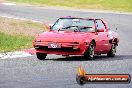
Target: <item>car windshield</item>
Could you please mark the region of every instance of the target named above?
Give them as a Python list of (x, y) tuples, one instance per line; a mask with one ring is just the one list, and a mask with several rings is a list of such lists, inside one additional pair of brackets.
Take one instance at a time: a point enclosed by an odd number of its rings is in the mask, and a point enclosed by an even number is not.
[(92, 27), (94, 27), (94, 20), (90, 20), (78, 18), (61, 18), (59, 19), (58, 19), (52, 27), (52, 30), (66, 31), (70, 30), (70, 31), (85, 32), (93, 32), (96, 30)]

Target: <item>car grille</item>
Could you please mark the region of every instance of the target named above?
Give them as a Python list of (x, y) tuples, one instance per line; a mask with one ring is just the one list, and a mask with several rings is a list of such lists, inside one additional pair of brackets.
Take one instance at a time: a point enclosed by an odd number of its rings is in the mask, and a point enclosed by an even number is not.
[(55, 48), (48, 48), (48, 46), (37, 46), (36, 50), (40, 50), (49, 51), (55, 51), (64, 52), (68, 52), (79, 51), (79, 49), (74, 49), (71, 47), (67, 47)]

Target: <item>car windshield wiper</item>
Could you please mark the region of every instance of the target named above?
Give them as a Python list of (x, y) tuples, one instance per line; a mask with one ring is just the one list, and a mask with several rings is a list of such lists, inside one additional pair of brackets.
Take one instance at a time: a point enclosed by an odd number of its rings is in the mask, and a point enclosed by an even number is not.
[(58, 29), (58, 31), (65, 31), (62, 29)]
[(83, 26), (70, 26), (60, 29), (57, 30), (59, 31), (64, 31), (64, 29), (69, 29), (73, 27), (75, 27), (74, 32), (79, 32), (83, 29), (91, 28), (93, 27)]
[(77, 31), (81, 32), (81, 30), (89, 28), (93, 28), (91, 27), (84, 26), (82, 27), (77, 28), (79, 29), (74, 29), (74, 32), (79, 32)]
[(83, 26), (85, 27), (80, 27), (80, 29), (84, 29), (91, 28), (93, 27)]
[(78, 28), (80, 26), (69, 26), (62, 29), (67, 29), (73, 27), (77, 27)]

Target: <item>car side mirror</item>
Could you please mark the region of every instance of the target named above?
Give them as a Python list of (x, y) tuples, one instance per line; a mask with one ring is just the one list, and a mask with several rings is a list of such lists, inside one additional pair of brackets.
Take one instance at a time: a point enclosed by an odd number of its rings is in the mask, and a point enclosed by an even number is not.
[(104, 32), (104, 29), (102, 27), (101, 29), (97, 29), (97, 32)]
[(51, 25), (49, 24), (44, 24), (44, 29), (50, 31), (51, 29)]

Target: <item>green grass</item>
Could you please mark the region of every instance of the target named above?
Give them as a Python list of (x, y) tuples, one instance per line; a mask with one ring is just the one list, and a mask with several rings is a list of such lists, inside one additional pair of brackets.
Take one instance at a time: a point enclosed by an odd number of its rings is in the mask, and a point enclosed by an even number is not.
[(18, 50), (27, 48), (31, 48), (32, 46), (32, 42), (35, 35), (44, 31), (44, 28), (42, 24), (40, 23), (36, 23), (26, 20), (21, 20), (11, 19), (3, 17), (0, 17), (0, 52), (6, 52)]
[(16, 35), (11, 35), (0, 32), (0, 52), (6, 52), (18, 50), (25, 48), (29, 48), (33, 45), (32, 44), (33, 37), (22, 36)]
[(44, 6), (42, 5), (57, 6), (63, 6), (72, 7), (84, 9), (96, 9), (111, 10), (126, 11), (132, 12), (132, 0), (6, 0), (8, 1), (20, 3), (24, 3), (36, 5), (40, 5)]

